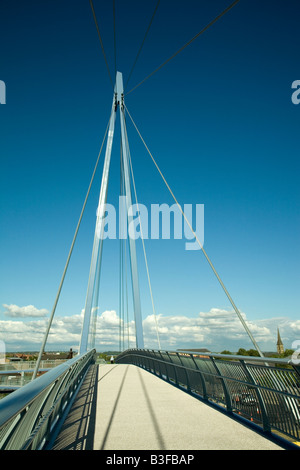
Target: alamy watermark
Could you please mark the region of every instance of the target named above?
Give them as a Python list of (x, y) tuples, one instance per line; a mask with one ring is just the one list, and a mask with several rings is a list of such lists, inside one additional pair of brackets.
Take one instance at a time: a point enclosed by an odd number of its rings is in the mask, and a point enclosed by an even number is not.
[(292, 348), (294, 349), (295, 347), (295, 350), (292, 355), (291, 360), (292, 363), (296, 365), (299, 365), (300, 363), (300, 340), (295, 340), (292, 344)]
[(291, 98), (293, 104), (298, 105), (300, 102), (300, 80), (297, 80), (293, 81), (291, 88), (297, 90), (293, 92)]
[(151, 204), (150, 212), (144, 204), (137, 204), (129, 205), (127, 196), (120, 196), (118, 208), (111, 204), (107, 204), (99, 205), (97, 212), (97, 219), (96, 234), (99, 239), (125, 239), (130, 238), (136, 240), (141, 238), (145, 239), (177, 239), (186, 239), (185, 248), (187, 251), (194, 250), (200, 250), (204, 244), (204, 204), (184, 204), (183, 209), (175, 203), (171, 207), (167, 204)]
[(0, 104), (6, 104), (6, 86), (4, 81), (0, 80)]

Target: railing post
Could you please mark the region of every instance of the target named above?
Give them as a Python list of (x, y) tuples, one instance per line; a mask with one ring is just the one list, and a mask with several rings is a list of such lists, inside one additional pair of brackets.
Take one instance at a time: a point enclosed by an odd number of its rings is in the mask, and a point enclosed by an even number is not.
[(219, 369), (214, 358), (212, 357), (211, 356), (211, 360), (222, 383), (224, 393), (226, 402), (226, 408), (228, 413), (232, 413), (232, 404), (229, 390), (228, 389), (226, 382)]
[(271, 428), (269, 419), (268, 414), (266, 410), (265, 404), (260, 390), (258, 389), (258, 385), (253, 377), (244, 360), (240, 360), (240, 362), (246, 375), (250, 383), (253, 384), (253, 388), (255, 389), (259, 403), (261, 411), (263, 428), (264, 432), (269, 433), (271, 432)]
[[(164, 363), (165, 364), (166, 362), (163, 357), (162, 354), (161, 350), (158, 351), (158, 352), (160, 356), (162, 363)], [(166, 377), (167, 381), (169, 381), (168, 376), (167, 369), (166, 365), (165, 365)], [(162, 370), (160, 367), (161, 376), (163, 379), (163, 375)]]
[(188, 373), (187, 369), (184, 365), (180, 356), (180, 353), (177, 353), (177, 355), (182, 366), (183, 366), (185, 373), (186, 377), (186, 381), (187, 389), (190, 393), (191, 389), (189, 381)]
[(145, 358), (145, 367), (149, 370), (147, 371), (151, 371), (151, 357), (149, 357), (148, 351), (143, 358)]
[(156, 369), (155, 364), (155, 360), (152, 353), (151, 354), (150, 358), (152, 362), (153, 372), (156, 376), (156, 371), (155, 373)]
[(170, 364), (173, 365), (174, 370), (175, 382), (178, 387), (179, 384), (177, 375), (176, 366), (172, 360), (168, 352), (166, 350), (167, 355), (170, 359)]
[(153, 359), (155, 362), (155, 375), (161, 376), (161, 372), (160, 363), (157, 359), (155, 350), (152, 350), (152, 354), (154, 355), (154, 359)]
[(198, 366), (195, 360), (193, 355), (191, 354), (190, 356), (195, 365), (198, 372), (199, 372), (200, 378), (202, 384), (203, 392), (203, 399), (208, 400), (208, 397), (206, 385), (203, 375)]

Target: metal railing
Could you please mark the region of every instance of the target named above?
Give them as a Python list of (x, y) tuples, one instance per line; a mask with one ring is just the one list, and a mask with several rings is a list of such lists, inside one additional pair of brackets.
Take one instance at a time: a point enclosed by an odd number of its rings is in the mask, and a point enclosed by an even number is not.
[(29, 373), (23, 372), (17, 373), (19, 374), (14, 373), (14, 375), (8, 375), (0, 374), (0, 392), (3, 391), (7, 391), (11, 390), (13, 391), (23, 386), (29, 382), (31, 381), (33, 371)]
[(116, 362), (133, 364), (143, 368), (211, 405), (254, 428), (268, 437), (284, 441), (288, 444), (300, 443), (300, 367), (284, 359), (249, 357), (185, 351), (163, 351), (134, 349), (125, 351), (117, 357)]
[[(0, 391), (13, 391), (23, 386), (32, 380), (32, 376), (35, 369), (36, 361), (21, 361), (19, 362), (13, 362), (4, 364), (0, 364)], [(40, 362), (39, 372), (43, 373), (67, 361), (64, 359), (60, 359), (58, 360), (44, 360)]]
[[(36, 361), (17, 361), (15, 362), (11, 362), (3, 364), (0, 364), (0, 374), (8, 371), (12, 371), (17, 372), (15, 371), (29, 370), (33, 370), (35, 369)], [(65, 360), (67, 359), (58, 359), (54, 360), (42, 360), (40, 363), (40, 368), (43, 369), (47, 369), (55, 367), (67, 361)]]
[(95, 362), (96, 350), (92, 350), (87, 353), (75, 357), (67, 361), (51, 370), (15, 391), (8, 396), (0, 400), (0, 449), (5, 450), (30, 450), (43, 449), (51, 439), (59, 423), (67, 411), (90, 365)]

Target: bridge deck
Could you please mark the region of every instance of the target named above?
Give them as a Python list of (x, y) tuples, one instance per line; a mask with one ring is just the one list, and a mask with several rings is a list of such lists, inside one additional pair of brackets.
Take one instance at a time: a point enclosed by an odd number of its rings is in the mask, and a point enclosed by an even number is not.
[(281, 448), (258, 434), (155, 376), (133, 365), (112, 364), (91, 367), (71, 409), (53, 445), (52, 450), (219, 450), (257, 450), (273, 450)]

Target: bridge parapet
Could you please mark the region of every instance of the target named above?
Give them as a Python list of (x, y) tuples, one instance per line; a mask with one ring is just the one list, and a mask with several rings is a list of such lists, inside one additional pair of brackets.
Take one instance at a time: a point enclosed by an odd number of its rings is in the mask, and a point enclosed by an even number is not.
[(133, 364), (143, 368), (176, 386), (250, 426), (268, 436), (294, 444), (300, 444), (300, 377), (299, 368), (290, 361), (285, 359), (264, 358), (185, 351), (165, 351), (138, 349), (131, 349), (124, 352), (116, 358), (116, 362)]
[(51, 437), (55, 431), (57, 425), (67, 411), (91, 363), (95, 362), (95, 349), (83, 354), (76, 356), (51, 370), (22, 387), (0, 401), (0, 449), (5, 450), (34, 450), (43, 448), (45, 444)]

